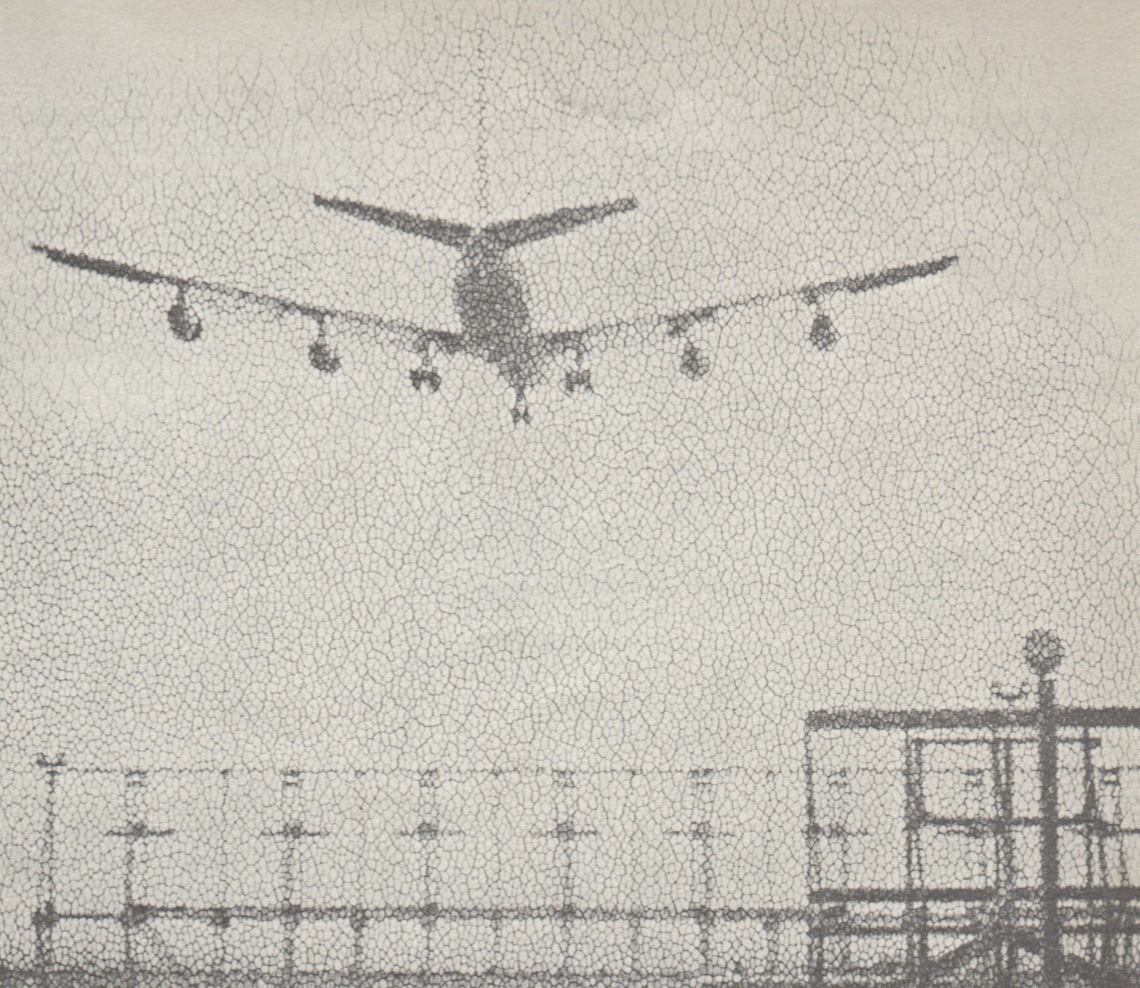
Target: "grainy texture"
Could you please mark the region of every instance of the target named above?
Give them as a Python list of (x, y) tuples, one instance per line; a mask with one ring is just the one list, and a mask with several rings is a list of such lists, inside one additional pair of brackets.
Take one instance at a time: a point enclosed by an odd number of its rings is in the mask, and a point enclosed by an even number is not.
[[(814, 959), (889, 979), (892, 947), (821, 947), (808, 932), (828, 891), (870, 881), (901, 888), (913, 737), (829, 734), (825, 791), (860, 804), (818, 824), (878, 833), (861, 864), (831, 848), (841, 872), (812, 871), (803, 721), (813, 710), (1032, 709), (1022, 642), (1051, 628), (1067, 648), (1055, 685), (1060, 710), (1136, 705), (1134, 337), (1135, 175), (1113, 173), (1107, 99), (1085, 109), (1052, 71), (1068, 64), (1027, 27), (933, 3), (918, 16), (851, 4), (419, 4), (393, 5), (85, 6), (14, 4), (5, 11), (0, 326), (1, 581), (0, 970), (66, 967), (96, 979), (230, 979), (467, 976), (809, 980)], [(1083, 769), (1061, 724), (1016, 737), (1038, 759), (1015, 770), (989, 723), (964, 754), (934, 756), (935, 793), (995, 820), (1038, 814), (1030, 844), (931, 845), (931, 883), (1040, 888), (1050, 880), (1023, 863), (1049, 842), (1043, 791), (1098, 790), (1097, 813), (1128, 829), (1140, 753), (1122, 726)], [(1134, 849), (1122, 836), (1112, 862), (1054, 876), (1060, 883), (1128, 885)], [(980, 977), (1041, 979), (1040, 916), (1034, 950), (1009, 947)], [(1121, 9), (1074, 25), (1134, 37), (1136, 16)], [(493, 323), (516, 334), (473, 341), (471, 328)]]

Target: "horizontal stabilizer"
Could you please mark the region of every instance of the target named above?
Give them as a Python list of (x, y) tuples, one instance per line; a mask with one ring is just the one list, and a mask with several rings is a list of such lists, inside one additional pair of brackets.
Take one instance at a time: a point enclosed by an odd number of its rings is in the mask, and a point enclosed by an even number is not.
[(426, 218), (405, 212), (392, 210), (353, 201), (327, 198), (314, 194), (314, 205), (345, 213), (356, 218), (369, 221), (417, 236), (455, 247), (463, 247), (471, 238), (473, 230), (470, 226), (431, 218)]
[(636, 209), (637, 203), (634, 198), (625, 198), (608, 204), (560, 209), (554, 212), (523, 219), (492, 224), (484, 229), (483, 233), (498, 247), (507, 248), (568, 232), (577, 227), (617, 213)]

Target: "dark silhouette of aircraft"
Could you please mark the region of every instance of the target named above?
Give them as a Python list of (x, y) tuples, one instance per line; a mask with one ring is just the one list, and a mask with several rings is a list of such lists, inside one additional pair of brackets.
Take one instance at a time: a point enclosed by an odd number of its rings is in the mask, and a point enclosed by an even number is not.
[(434, 363), (435, 352), (473, 354), (496, 368), (515, 392), (512, 420), (530, 422), (526, 391), (545, 379), (547, 367), (561, 355), (573, 358), (562, 383), (568, 392), (591, 388), (589, 370), (583, 365), (590, 338), (647, 325), (665, 327), (665, 336), (684, 340), (680, 364), (682, 372), (695, 379), (708, 372), (708, 360), (687, 335), (692, 328), (725, 312), (796, 295), (816, 312), (808, 339), (821, 350), (831, 349), (839, 338), (821, 303), (836, 292), (858, 293), (936, 274), (958, 261), (955, 256), (885, 270), (875, 274), (824, 282), (774, 294), (753, 296), (641, 319), (600, 324), (576, 330), (549, 333), (533, 332), (520, 269), (512, 263), (508, 252), (516, 246), (568, 232), (582, 225), (637, 208), (633, 197), (601, 205), (559, 209), (551, 213), (476, 228), (352, 201), (315, 196), (313, 204), (449, 246), (462, 251), (462, 263), (452, 293), (463, 331), (452, 333), (386, 319), (372, 314), (331, 309), (200, 280), (145, 270), (139, 267), (37, 244), (31, 247), (59, 264), (133, 282), (171, 284), (177, 295), (167, 314), (171, 331), (182, 340), (193, 341), (202, 335), (202, 321), (192, 305), (192, 298), (229, 297), (285, 313), (297, 313), (315, 320), (318, 338), (309, 347), (310, 362), (319, 372), (337, 371), (341, 361), (327, 343), (325, 325), (329, 320), (359, 328), (390, 331), (405, 339), (421, 357), (421, 365), (410, 372), (412, 386), (437, 392), (442, 382)]

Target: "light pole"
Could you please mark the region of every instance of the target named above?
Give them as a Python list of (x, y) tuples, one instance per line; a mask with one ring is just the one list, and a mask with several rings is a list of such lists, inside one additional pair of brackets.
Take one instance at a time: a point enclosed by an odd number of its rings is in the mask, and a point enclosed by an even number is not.
[(1041, 827), (1040, 850), (1042, 933), (1041, 953), (1043, 985), (1047, 988), (1060, 988), (1064, 954), (1058, 908), (1059, 866), (1058, 841), (1058, 753), (1055, 684), (1051, 677), (1064, 658), (1064, 648), (1059, 638), (1052, 631), (1036, 630), (1027, 635), (1024, 648), (1026, 662), (1038, 677), (1036, 723), (1038, 738), (1038, 767), (1040, 786), (1040, 815)]

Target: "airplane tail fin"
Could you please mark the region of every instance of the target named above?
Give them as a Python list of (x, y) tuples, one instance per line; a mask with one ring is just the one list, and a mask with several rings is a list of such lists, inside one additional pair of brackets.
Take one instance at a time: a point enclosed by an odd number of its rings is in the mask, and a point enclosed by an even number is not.
[(487, 226), (483, 232), (503, 249), (568, 232), (577, 227), (606, 217), (616, 213), (628, 211), (637, 208), (637, 201), (631, 197), (600, 205), (560, 209), (554, 212), (525, 219), (502, 222)]
[(314, 194), (314, 205), (343, 213), (454, 247), (463, 247), (470, 239), (474, 231), (470, 226), (416, 215), (352, 201), (327, 198)]

